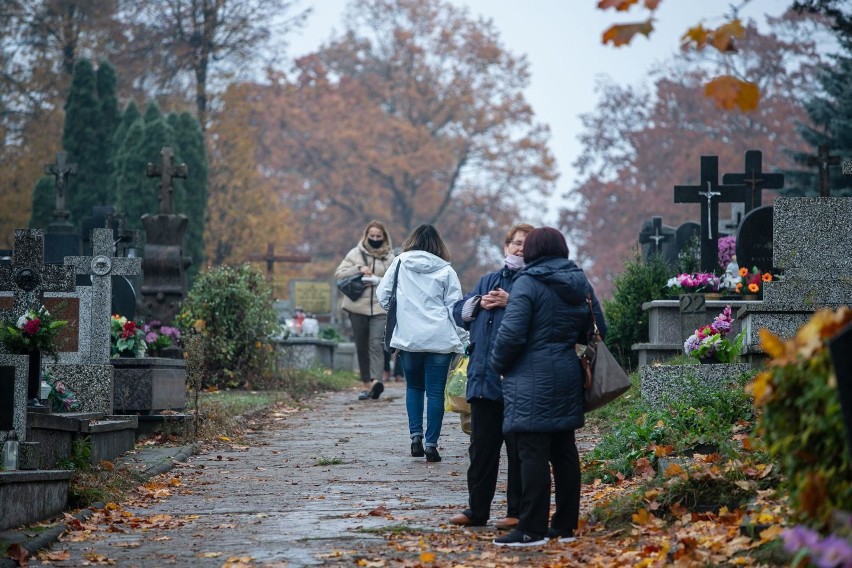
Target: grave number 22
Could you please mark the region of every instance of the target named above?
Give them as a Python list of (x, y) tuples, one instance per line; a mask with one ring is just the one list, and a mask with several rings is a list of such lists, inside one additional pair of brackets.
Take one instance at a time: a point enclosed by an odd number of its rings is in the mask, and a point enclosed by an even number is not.
[(685, 294), (680, 297), (680, 312), (683, 314), (698, 314), (706, 312), (705, 297), (703, 294)]

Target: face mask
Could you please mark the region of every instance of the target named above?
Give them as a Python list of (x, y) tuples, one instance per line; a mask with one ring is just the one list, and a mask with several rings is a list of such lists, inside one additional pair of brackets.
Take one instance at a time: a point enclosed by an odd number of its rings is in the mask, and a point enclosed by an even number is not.
[(367, 239), (368, 243), (371, 247), (376, 249), (380, 248), (383, 244), (384, 243), (383, 239), (377, 239), (379, 240), (371, 239)]
[(525, 266), (524, 258), (522, 256), (512, 255), (510, 254), (505, 256), (505, 265), (510, 269), (515, 270), (519, 270)]

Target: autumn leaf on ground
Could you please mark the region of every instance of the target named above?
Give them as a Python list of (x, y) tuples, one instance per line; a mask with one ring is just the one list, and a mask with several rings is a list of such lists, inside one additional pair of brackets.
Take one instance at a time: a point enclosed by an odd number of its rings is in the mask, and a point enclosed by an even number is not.
[(651, 18), (644, 22), (628, 24), (613, 25), (603, 33), (602, 39), (602, 43), (605, 44), (612, 42), (615, 47), (629, 44), (636, 34), (641, 34), (648, 37), (654, 28)]
[(373, 516), (382, 516), (388, 514), (389, 512), (383, 505), (379, 505), (379, 506), (375, 508), (368, 513), (368, 515)]
[(27, 562), (30, 557), (30, 553), (27, 549), (16, 543), (9, 546), (7, 550), (7, 557), (16, 561), (21, 566), (27, 566)]
[(66, 561), (70, 560), (70, 550), (57, 550), (55, 551), (44, 551), (37, 553), (37, 559), (43, 562), (58, 561)]
[(723, 75), (712, 80), (705, 85), (704, 92), (706, 96), (714, 100), (717, 107), (724, 110), (732, 110), (736, 107), (745, 112), (756, 109), (760, 99), (760, 92), (757, 86), (728, 75)]

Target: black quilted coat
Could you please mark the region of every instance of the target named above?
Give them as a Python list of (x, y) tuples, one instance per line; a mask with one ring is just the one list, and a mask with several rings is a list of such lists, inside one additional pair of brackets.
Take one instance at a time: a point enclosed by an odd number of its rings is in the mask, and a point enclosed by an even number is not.
[(588, 307), (585, 301), (587, 292), (591, 294), (596, 320), (603, 336), (606, 330), (604, 319), (597, 299), (583, 271), (571, 259), (548, 257), (535, 260), (516, 274), (508, 305), (496, 337), (491, 359), (492, 366), (503, 376), (503, 391), (505, 404), (504, 433), (572, 431), (584, 425), (581, 367), (574, 348), (578, 340), (584, 344), (590, 320)]

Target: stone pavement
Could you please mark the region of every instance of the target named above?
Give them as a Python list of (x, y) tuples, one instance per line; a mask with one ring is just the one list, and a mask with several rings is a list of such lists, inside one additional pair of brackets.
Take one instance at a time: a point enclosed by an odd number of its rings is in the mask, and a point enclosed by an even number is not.
[[(179, 478), (180, 486), (170, 487), (170, 496), (126, 509), (136, 517), (150, 519), (169, 514), (171, 522), (145, 524), (145, 528), (124, 526), (105, 527), (85, 540), (74, 542), (64, 535), (39, 536), (54, 551), (69, 551), (69, 560), (52, 560), (51, 566), (67, 567), (98, 564), (91, 559), (114, 561), (116, 566), (224, 566), (228, 558), (252, 558), (246, 566), (348, 566), (388, 548), (384, 535), (396, 531), (411, 534), (466, 530), (476, 533), (477, 546), (492, 551), (493, 528), (461, 529), (445, 525), (448, 518), (466, 505), (467, 435), (460, 430), (458, 414), (446, 413), (439, 448), (444, 461), (435, 464), (410, 456), (403, 383), (390, 383), (378, 401), (357, 401), (357, 390), (321, 394), (311, 401), (312, 409), (274, 412), (262, 430), (249, 433), (240, 443), (223, 441), (192, 454), (192, 448), (149, 448), (127, 457), (139, 468), (153, 473), (171, 468), (174, 457), (186, 459), (160, 479)], [(492, 522), (505, 514), (505, 468), (492, 511)], [(402, 562), (417, 562), (416, 554), (398, 553)], [(582, 452), (589, 449), (590, 441), (578, 440)], [(435, 558), (442, 565), (453, 560)]]

